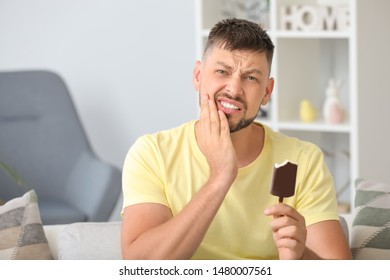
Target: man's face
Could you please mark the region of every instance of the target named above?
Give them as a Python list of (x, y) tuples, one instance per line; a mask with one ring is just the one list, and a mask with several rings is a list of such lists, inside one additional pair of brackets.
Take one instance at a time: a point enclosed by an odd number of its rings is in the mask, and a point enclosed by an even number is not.
[(269, 79), (269, 68), (265, 53), (260, 53), (248, 51), (228, 51), (215, 46), (206, 53), (203, 62), (197, 62), (194, 71), (193, 81), (195, 89), (200, 93), (209, 95), (210, 99), (214, 99), (218, 109), (225, 113), (229, 122), (230, 131), (235, 132), (250, 125), (256, 117), (261, 105), (265, 105), (269, 100), (273, 87), (273, 79)]

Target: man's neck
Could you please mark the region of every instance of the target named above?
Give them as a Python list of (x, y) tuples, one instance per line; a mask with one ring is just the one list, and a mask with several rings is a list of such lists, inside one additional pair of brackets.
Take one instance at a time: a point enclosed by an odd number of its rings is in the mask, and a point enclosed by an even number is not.
[(262, 150), (264, 143), (264, 128), (260, 125), (253, 123), (247, 127), (236, 132), (231, 134), (232, 143), (235, 149), (239, 168), (247, 166), (251, 163), (258, 157)]

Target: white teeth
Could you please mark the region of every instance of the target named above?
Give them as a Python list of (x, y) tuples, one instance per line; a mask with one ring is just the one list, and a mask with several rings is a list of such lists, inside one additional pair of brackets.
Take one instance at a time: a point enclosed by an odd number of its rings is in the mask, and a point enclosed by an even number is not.
[(222, 101), (221, 100), (221, 105), (225, 108), (230, 109), (239, 110), (239, 107), (236, 106), (232, 104)]

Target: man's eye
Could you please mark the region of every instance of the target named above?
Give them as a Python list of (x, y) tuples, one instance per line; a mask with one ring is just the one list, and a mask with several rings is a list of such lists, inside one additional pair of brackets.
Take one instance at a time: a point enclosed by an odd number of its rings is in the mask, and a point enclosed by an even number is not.
[(216, 72), (220, 74), (226, 74), (226, 71), (224, 70), (217, 70)]
[(256, 78), (252, 76), (247, 76), (246, 79), (253, 81), (257, 81), (257, 78)]

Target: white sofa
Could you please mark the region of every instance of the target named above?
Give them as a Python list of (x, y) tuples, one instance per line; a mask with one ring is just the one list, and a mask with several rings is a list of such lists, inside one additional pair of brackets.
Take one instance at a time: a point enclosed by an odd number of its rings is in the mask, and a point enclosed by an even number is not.
[(85, 259), (94, 260), (117, 260), (122, 259), (120, 244), (120, 239), (121, 221), (115, 221), (113, 222), (102, 222), (92, 223), (94, 222), (77, 223), (62, 225), (45, 225), (44, 230), (54, 259), (81, 260)]
[(122, 259), (120, 245), (120, 233), (121, 223), (120, 218), (122, 206), (122, 194), (121, 194), (112, 212), (108, 222), (85, 222), (68, 224), (54, 225), (45, 225), (43, 226), (46, 238), (47, 238), (52, 255), (54, 259), (59, 259), (80, 260), (84, 259), (97, 260)]
[[(66, 225), (54, 225), (44, 226), (44, 230), (54, 259), (83, 260), (81, 259), (98, 260), (118, 260), (122, 258), (121, 253), (120, 241), (121, 221), (116, 221), (114, 222), (109, 222), (93, 223), (89, 222), (81, 223), (77, 223)], [(348, 228), (345, 220), (341, 218), (342, 225), (347, 236), (348, 236)]]

